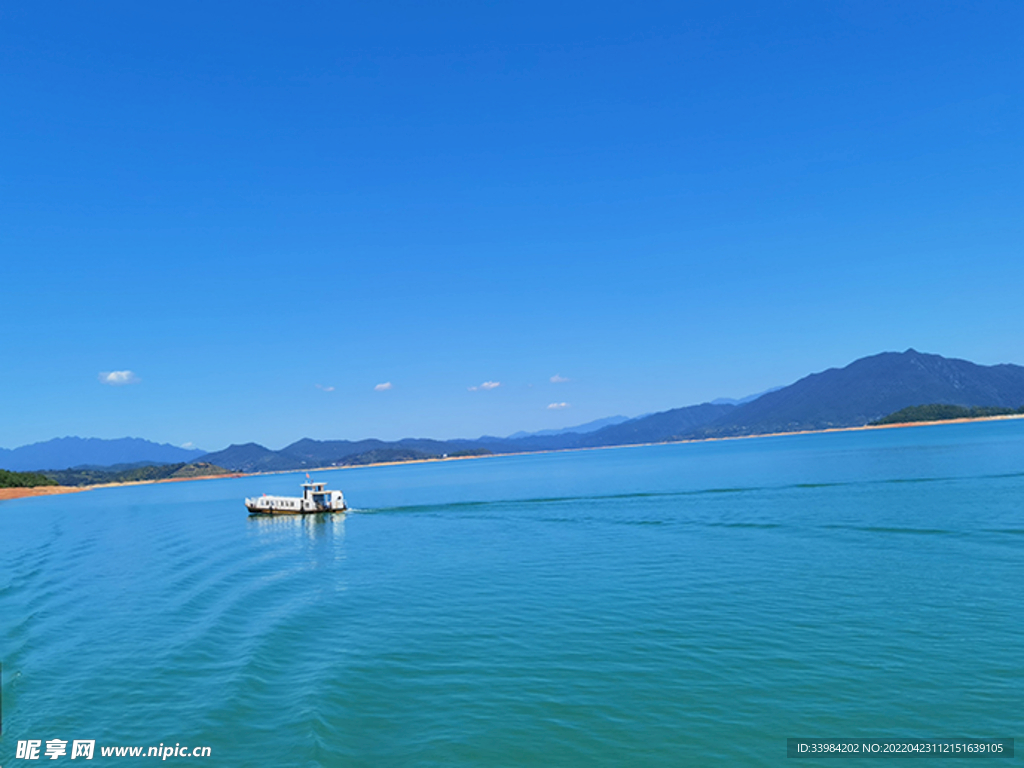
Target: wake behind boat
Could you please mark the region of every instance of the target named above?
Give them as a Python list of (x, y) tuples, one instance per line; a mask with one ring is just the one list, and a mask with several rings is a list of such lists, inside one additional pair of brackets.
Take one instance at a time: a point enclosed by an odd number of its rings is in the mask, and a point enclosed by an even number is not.
[(247, 498), (245, 504), (251, 514), (312, 514), (330, 512), (343, 512), (347, 509), (342, 491), (325, 491), (325, 483), (307, 482), (302, 484), (303, 492), (302, 497), (273, 496), (265, 494), (261, 497)]

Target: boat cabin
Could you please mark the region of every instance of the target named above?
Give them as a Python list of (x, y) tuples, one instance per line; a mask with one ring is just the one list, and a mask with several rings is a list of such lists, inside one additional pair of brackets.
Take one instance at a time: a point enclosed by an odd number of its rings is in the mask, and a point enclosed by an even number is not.
[(327, 509), (331, 507), (332, 493), (325, 490), (326, 483), (320, 482), (308, 482), (302, 484), (303, 492), (303, 499), (310, 501), (317, 509)]

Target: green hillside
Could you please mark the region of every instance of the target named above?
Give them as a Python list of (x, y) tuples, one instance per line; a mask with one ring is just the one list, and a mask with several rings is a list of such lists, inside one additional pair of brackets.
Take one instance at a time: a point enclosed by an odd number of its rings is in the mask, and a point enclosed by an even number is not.
[(41, 473), (35, 472), (16, 472), (0, 469), (0, 488), (23, 488), (43, 486), (54, 486), (59, 483)]
[(203, 477), (227, 474), (228, 470), (206, 462), (196, 462), (188, 464), (184, 463), (145, 466), (125, 470), (115, 471), (93, 468), (71, 469), (45, 472), (45, 476), (51, 479), (51, 484), (74, 486), (150, 481), (167, 479)]
[(1024, 413), (1024, 407), (1015, 409), (999, 407), (967, 407), (944, 404), (930, 404), (906, 407), (881, 419), (871, 422), (871, 426), (920, 422), (941, 421), (968, 418), (981, 418)]

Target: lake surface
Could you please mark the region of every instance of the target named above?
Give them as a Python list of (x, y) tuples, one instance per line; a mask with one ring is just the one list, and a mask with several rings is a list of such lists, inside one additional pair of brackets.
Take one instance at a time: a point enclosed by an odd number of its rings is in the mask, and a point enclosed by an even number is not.
[(213, 758), (169, 761), (231, 766), (786, 765), (786, 737), (1019, 737), (1024, 703), (1024, 420), (560, 453), (321, 472), (314, 477), (342, 490), (355, 511), (343, 517), (249, 518), (241, 502), (246, 495), (299, 492), (297, 474), (129, 487), (0, 503), (0, 644), (4, 689), (0, 766), (35, 764), (14, 759), (16, 739), (96, 739), (96, 763), (135, 763), (99, 756), (99, 745), (206, 744)]

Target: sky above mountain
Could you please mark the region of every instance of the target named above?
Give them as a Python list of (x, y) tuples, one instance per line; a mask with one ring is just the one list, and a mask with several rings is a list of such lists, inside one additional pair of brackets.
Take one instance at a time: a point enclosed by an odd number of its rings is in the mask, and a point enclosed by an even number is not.
[(279, 448), (297, 438), (456, 437), (555, 429), (619, 413), (633, 415), (761, 391), (875, 352), (913, 348), (981, 363), (1024, 362), (1021, 243), (1024, 232), (1024, 48), (1020, 44), (1024, 5), (998, 1), (982, 4), (887, 3), (401, 4), (7, 3), (0, 26), (4, 152), (0, 154), (0, 331), (2, 350), (0, 448), (67, 435), (132, 436), (211, 450), (248, 440)]

